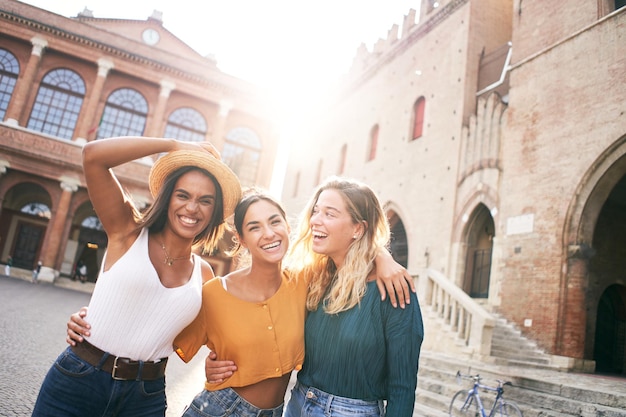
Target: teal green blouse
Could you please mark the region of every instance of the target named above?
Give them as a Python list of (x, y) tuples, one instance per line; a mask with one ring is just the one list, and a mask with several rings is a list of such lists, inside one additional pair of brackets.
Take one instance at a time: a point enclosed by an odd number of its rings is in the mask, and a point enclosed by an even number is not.
[(388, 300), (382, 301), (375, 282), (369, 282), (365, 295), (360, 304), (347, 311), (332, 315), (325, 313), (322, 306), (307, 315), (305, 330), (305, 358), (302, 370), (298, 374), (298, 381), (302, 384), (313, 387), (334, 395), (363, 400), (387, 400), (386, 416), (391, 417), (411, 417), (413, 413), (420, 350), (424, 334), (421, 312), (416, 295), (411, 292), (411, 303), (404, 309), (394, 308)]

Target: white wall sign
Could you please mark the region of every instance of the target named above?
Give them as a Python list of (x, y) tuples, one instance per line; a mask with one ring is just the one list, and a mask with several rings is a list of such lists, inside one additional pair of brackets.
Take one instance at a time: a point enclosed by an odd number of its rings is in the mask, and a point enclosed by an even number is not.
[(507, 218), (507, 235), (511, 235), (529, 233), (533, 232), (534, 222), (534, 214), (527, 214), (518, 216)]

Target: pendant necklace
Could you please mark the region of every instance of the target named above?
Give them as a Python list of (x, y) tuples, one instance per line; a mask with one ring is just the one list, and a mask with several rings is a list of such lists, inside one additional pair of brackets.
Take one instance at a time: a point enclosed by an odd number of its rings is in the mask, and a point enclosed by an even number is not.
[(163, 251), (165, 255), (164, 264), (171, 266), (173, 265), (175, 261), (184, 259), (188, 258), (188, 254), (187, 256), (176, 257), (174, 258), (170, 256), (166, 249), (164, 244), (161, 242), (159, 242)]

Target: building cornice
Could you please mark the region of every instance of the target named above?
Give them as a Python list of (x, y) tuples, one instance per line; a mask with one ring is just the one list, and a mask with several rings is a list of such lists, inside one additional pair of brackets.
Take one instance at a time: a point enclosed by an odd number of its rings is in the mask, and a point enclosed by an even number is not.
[(30, 28), (35, 32), (44, 33), (92, 48), (99, 50), (108, 55), (132, 62), (141, 65), (148, 66), (159, 72), (163, 72), (217, 91), (225, 95), (244, 96), (249, 96), (250, 93), (242, 89), (212, 79), (188, 72), (159, 60), (135, 53), (119, 47), (99, 41), (95, 39), (48, 24), (5, 10), (0, 10), (0, 19)]

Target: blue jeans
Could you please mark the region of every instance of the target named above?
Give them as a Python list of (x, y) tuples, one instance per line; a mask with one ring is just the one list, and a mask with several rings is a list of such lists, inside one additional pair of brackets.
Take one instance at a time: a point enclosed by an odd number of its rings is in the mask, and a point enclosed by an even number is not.
[(260, 409), (251, 404), (237, 394), (237, 392), (230, 388), (225, 388), (217, 391), (210, 391), (204, 390), (195, 397), (192, 402), (184, 412), (183, 417), (217, 417), (226, 416), (249, 417), (278, 417), (282, 416), (283, 404), (273, 409)]
[(285, 412), (284, 417), (379, 417), (385, 417), (385, 410), (383, 400), (371, 401), (367, 401), (337, 396), (333, 395), (312, 387), (308, 387), (297, 382), (292, 390), (290, 399), (287, 405)]
[(57, 416), (72, 417), (164, 417), (166, 408), (165, 378), (147, 381), (127, 380), (114, 380), (110, 374), (91, 365), (80, 358), (68, 347), (57, 359), (47, 374), (40, 389), (32, 416), (37, 417)]

